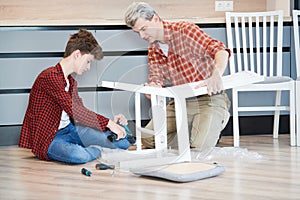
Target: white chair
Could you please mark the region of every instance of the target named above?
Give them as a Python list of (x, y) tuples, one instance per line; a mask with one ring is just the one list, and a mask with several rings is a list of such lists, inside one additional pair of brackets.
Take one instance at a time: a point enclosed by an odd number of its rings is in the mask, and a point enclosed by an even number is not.
[[(232, 51), (236, 48), (236, 52), (231, 55), (230, 62), (230, 75), (242, 71), (251, 71), (256, 73), (265, 77), (265, 81), (232, 89), (233, 128), (234, 142), (234, 146), (239, 147), (239, 112), (268, 111), (274, 111), (273, 137), (278, 138), (280, 111), (289, 111), (290, 117), (290, 145), (295, 147), (295, 114), (294, 83), (293, 79), (288, 76), (282, 76), (282, 53), (283, 31), (283, 11), (272, 11), (268, 12), (243, 12), (245, 13), (229, 12), (226, 13), (226, 26), (228, 46)], [(256, 91), (272, 91), (276, 92), (275, 105), (267, 106), (247, 106), (247, 107), (239, 105), (239, 92), (254, 92)], [(289, 91), (289, 105), (285, 106), (281, 105), (281, 91)]]
[(299, 35), (299, 22), (300, 10), (293, 10), (293, 20), (294, 38), (295, 55), (296, 65), (296, 71), (297, 75), (296, 86), (296, 116), (297, 120), (296, 123), (297, 139), (297, 143), (296, 141), (297, 146), (300, 146), (300, 54)]
[[(144, 153), (163, 152), (167, 150), (167, 139), (166, 104), (166, 97), (174, 98), (176, 114), (176, 124), (178, 140), (178, 155), (170, 155), (162, 157), (162, 155), (158, 155), (158, 157), (152, 157), (142, 160), (133, 158), (129, 160), (129, 164), (127, 161), (123, 161), (118, 164), (124, 166), (133, 164), (133, 159), (137, 165), (142, 162), (145, 165), (150, 165), (154, 163), (159, 164), (165, 163), (184, 162), (191, 161), (187, 114), (186, 107), (186, 98), (207, 94), (207, 87), (202, 87), (196, 90), (195, 87), (201, 82), (196, 82), (175, 86), (163, 88), (157, 88), (148, 86), (117, 82), (101, 81), (100, 86), (110, 88), (133, 92), (135, 93), (135, 113), (136, 135), (136, 145), (137, 147), (136, 152), (130, 152), (139, 154)], [(245, 73), (245, 71), (222, 77), (224, 90), (229, 89), (258, 82), (263, 81), (263, 77), (249, 71)], [(141, 100), (140, 96), (146, 94), (151, 94), (152, 115), (154, 128), (153, 130), (142, 128), (141, 123)], [(142, 149), (142, 144), (141, 140), (142, 138), (141, 131), (153, 135), (155, 139), (155, 149)]]

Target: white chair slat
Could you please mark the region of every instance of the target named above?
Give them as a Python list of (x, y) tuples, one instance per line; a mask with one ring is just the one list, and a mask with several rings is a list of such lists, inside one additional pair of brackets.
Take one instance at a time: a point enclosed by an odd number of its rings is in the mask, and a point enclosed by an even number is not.
[(253, 32), (252, 21), (252, 17), (248, 17), (249, 27), (248, 31), (249, 35), (249, 39), (250, 55), (250, 70), (251, 72), (255, 72), (256, 70), (255, 71), (254, 59), (254, 55), (253, 46), (254, 48), (253, 44), (254, 46), (253, 39)]
[[(270, 56), (269, 63), (270, 66), (274, 66), (274, 62), (273, 58), (274, 59), (273, 55), (274, 39), (274, 16), (271, 16), (270, 19), (270, 43), (269, 41), (270, 45), (270, 54), (269, 52)], [(274, 67), (270, 67), (270, 76), (275, 76), (274, 71)]]

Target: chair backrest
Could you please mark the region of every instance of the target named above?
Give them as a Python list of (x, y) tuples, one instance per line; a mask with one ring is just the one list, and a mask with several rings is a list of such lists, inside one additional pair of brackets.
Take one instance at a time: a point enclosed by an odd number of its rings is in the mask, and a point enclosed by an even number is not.
[(241, 71), (251, 71), (264, 76), (282, 76), (282, 52), (283, 30), (283, 11), (278, 11), (256, 12), (226, 12), (226, 25), (228, 48), (232, 51), (232, 55), (230, 59), (230, 74), (232, 74)]
[(293, 21), (294, 37), (294, 41), (295, 53), (296, 65), (296, 69), (297, 77), (299, 77), (300, 75), (300, 55), (299, 38), (299, 22), (300, 10), (293, 10)]

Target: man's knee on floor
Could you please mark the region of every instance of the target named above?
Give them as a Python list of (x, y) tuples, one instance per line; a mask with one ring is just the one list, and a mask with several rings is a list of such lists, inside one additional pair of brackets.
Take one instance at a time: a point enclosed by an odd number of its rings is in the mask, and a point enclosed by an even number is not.
[(155, 144), (154, 137), (152, 136), (146, 138), (142, 138), (142, 144), (145, 148), (149, 148), (150, 149), (155, 148)]

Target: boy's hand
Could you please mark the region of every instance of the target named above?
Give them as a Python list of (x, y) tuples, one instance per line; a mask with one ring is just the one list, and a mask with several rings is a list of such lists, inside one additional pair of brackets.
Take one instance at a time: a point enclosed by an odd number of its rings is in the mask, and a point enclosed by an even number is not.
[(118, 124), (118, 123), (124, 126), (127, 125), (128, 125), (128, 121), (126, 117), (122, 114), (117, 114), (119, 115), (115, 115), (114, 118), (114, 122)]
[(110, 119), (107, 125), (107, 126), (110, 130), (111, 131), (116, 134), (118, 135), (117, 141), (118, 140), (122, 138), (126, 137), (126, 133), (125, 128), (119, 125), (113, 121), (111, 120)]

